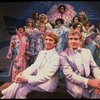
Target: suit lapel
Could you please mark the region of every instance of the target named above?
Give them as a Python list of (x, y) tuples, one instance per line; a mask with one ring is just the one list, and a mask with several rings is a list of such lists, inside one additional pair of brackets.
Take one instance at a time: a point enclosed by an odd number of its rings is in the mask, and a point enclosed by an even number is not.
[(85, 53), (84, 55), (84, 51), (82, 49), (81, 56), (83, 61), (83, 65), (86, 78), (87, 76), (88, 78), (89, 72), (89, 67), (88, 67), (85, 59), (87, 59)]
[(74, 66), (72, 67), (75, 67), (78, 71), (79, 73), (80, 71), (78, 65), (79, 67), (78, 62), (78, 61), (76, 57), (74, 56), (76, 55), (72, 55), (71, 58), (73, 60)]
[(73, 58), (74, 53), (72, 49), (67, 49), (67, 51), (65, 51), (65, 54), (68, 54), (66, 55), (67, 57), (66, 58), (68, 62), (72, 68), (73, 70), (74, 68), (74, 71), (78, 73), (79, 70), (78, 69), (75, 62), (74, 57)]
[(47, 64), (49, 59), (50, 61), (50, 57), (54, 54), (52, 53), (50, 54), (46, 54), (46, 57), (43, 57), (43, 59), (40, 66), (39, 65), (39, 69), (43, 69), (41, 68), (46, 65), (46, 62)]
[(45, 57), (41, 64), (39, 69), (41, 69), (47, 62), (47, 55), (46, 58)]

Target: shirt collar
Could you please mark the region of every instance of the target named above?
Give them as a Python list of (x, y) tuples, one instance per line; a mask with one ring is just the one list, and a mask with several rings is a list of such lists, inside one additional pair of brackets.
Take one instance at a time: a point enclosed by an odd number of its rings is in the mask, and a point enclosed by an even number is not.
[(82, 50), (82, 48), (78, 48), (74, 50), (71, 48), (71, 52), (72, 50), (76, 55), (77, 51), (79, 54)]
[(49, 50), (44, 50), (44, 52), (48, 54), (53, 54), (51, 53), (57, 49), (54, 48)]

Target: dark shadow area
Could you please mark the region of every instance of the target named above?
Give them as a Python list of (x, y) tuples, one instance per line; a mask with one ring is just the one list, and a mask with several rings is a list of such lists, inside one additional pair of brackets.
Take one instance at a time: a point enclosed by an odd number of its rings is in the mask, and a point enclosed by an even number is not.
[(16, 33), (16, 27), (19, 25), (25, 25), (25, 19), (23, 18), (24, 19), (13, 18), (8, 16), (4, 16), (4, 21), (8, 31), (9, 35), (15, 35)]
[(9, 75), (9, 70), (11, 61), (9, 59), (5, 58), (0, 58), (0, 82), (10, 82), (11, 81), (11, 77)]
[(56, 90), (57, 91), (51, 92), (40, 92), (34, 91), (30, 92), (27, 96), (28, 99), (73, 99), (73, 97), (69, 94), (67, 93), (65, 84), (61, 84), (63, 83), (59, 84)]

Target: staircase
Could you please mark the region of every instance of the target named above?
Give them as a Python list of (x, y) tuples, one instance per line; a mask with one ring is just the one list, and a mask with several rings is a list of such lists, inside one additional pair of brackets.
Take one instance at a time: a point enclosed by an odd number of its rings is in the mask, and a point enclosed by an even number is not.
[(10, 82), (11, 81), (11, 77), (9, 75), (9, 70), (11, 61), (8, 59), (4, 57), (5, 58), (0, 58), (0, 82)]

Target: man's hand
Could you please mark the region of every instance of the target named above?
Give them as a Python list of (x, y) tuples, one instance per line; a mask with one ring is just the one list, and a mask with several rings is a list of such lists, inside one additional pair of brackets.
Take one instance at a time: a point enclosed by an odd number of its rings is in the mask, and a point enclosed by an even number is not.
[(28, 82), (27, 78), (25, 78), (25, 76), (21, 73), (17, 75), (15, 81), (17, 83), (24, 83)]
[(100, 89), (97, 88), (96, 90), (96, 94), (100, 94)]
[(87, 84), (92, 87), (95, 88), (100, 89), (100, 79), (89, 79)]

